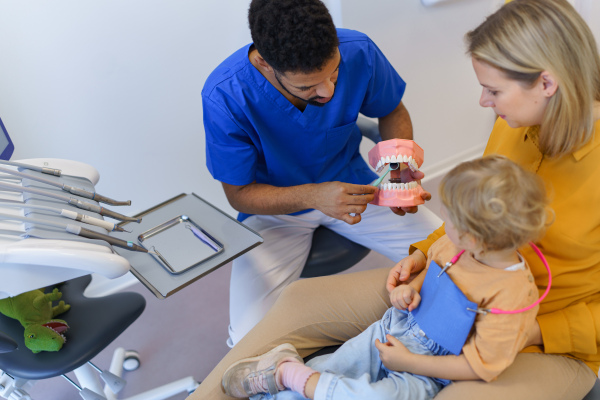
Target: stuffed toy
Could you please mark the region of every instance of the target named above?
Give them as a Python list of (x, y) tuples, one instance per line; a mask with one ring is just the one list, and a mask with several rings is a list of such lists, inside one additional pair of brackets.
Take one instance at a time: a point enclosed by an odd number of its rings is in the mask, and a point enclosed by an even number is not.
[(51, 292), (46, 294), (39, 289), (23, 293), (17, 296), (0, 299), (0, 313), (12, 318), (17, 319), (25, 329), (24, 332), (25, 346), (30, 349), (33, 353), (38, 353), (42, 351), (57, 351), (61, 349), (66, 340), (63, 334), (69, 328), (67, 324), (64, 320), (54, 319), (52, 318), (69, 310), (71, 306), (60, 300), (58, 305), (53, 307), (51, 302), (59, 300), (63, 294), (56, 288)]

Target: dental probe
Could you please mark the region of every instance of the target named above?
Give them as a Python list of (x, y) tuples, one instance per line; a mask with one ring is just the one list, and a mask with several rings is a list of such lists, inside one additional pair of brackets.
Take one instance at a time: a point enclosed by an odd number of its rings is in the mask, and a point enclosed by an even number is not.
[(98, 213), (98, 214), (112, 218), (124, 221), (137, 222), (141, 222), (141, 218), (135, 218), (126, 216), (106, 209), (97, 205), (85, 202), (78, 199), (33, 188), (25, 188), (23, 186), (0, 182), (0, 189), (3, 189), (23, 193), (27, 192), (57, 199), (79, 208)]
[(25, 217), (0, 213), (0, 219), (11, 220), (16, 220), (28, 223), (51, 226), (63, 229), (67, 232), (73, 234), (91, 239), (97, 239), (105, 241), (112, 245), (129, 250), (147, 253), (150, 251), (130, 241), (127, 241), (80, 227), (81, 226), (70, 224), (64, 224), (53, 222), (47, 220), (36, 218)]
[(125, 230), (121, 227), (113, 223), (97, 218), (83, 214), (70, 210), (45, 206), (31, 205), (24, 203), (4, 202), (0, 201), (0, 206), (25, 209), (44, 210), (56, 213), (67, 218), (103, 228), (109, 231), (115, 231), (124, 232)]
[(7, 165), (9, 165), (19, 167), (26, 169), (33, 170), (47, 174), (51, 175), (60, 176), (61, 176), (61, 170), (59, 169), (44, 167), (39, 167), (27, 164), (16, 162), (4, 160), (0, 160), (0, 164)]
[(0, 171), (8, 174), (44, 183), (61, 189), (72, 194), (107, 204), (116, 205), (131, 205), (131, 201), (117, 201), (87, 190), (74, 187), (64, 184), (62, 184), (40, 177), (33, 176), (28, 174), (2, 167), (0, 167)]
[(399, 163), (389, 163), (388, 168), (384, 173), (384, 174), (371, 184), (373, 186), (378, 187), (381, 183), (387, 174), (392, 170), (397, 170), (399, 167)]

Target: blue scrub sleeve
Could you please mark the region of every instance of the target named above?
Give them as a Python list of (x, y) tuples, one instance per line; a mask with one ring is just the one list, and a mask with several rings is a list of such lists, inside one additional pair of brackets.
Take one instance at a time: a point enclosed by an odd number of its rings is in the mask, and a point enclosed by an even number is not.
[(216, 180), (232, 185), (245, 185), (255, 181), (257, 158), (257, 150), (247, 134), (235, 123), (230, 114), (225, 112), (213, 101), (205, 97), (203, 101), (203, 113), (206, 142), (206, 163), (209, 171)]
[(407, 85), (375, 43), (369, 40), (369, 46), (370, 58), (372, 61), (372, 72), (365, 98), (361, 106), (360, 112), (368, 117), (375, 118), (384, 117), (393, 111), (401, 101)]

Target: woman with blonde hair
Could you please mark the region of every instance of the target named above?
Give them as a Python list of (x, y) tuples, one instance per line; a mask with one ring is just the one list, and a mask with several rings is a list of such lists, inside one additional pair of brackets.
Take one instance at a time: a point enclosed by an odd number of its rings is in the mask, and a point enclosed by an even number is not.
[[(600, 66), (597, 45), (589, 28), (567, 0), (513, 0), (488, 17), (481, 25), (465, 35), (476, 76), (483, 88), (479, 104), (493, 109), (498, 116), (484, 154), (502, 154), (541, 177), (550, 193), (555, 220), (544, 236), (536, 242), (548, 260), (553, 276), (552, 289), (541, 304), (534, 327), (528, 334), (528, 347), (516, 357), (514, 363), (492, 382), (474, 381), (455, 382), (441, 391), (435, 399), (533, 399), (580, 400), (594, 386), (600, 366), (600, 187)], [(431, 244), (445, 233), (443, 226), (426, 239), (411, 246), (411, 254), (391, 269), (381, 269), (299, 281), (287, 287), (271, 310), (259, 324), (231, 350), (189, 399), (227, 399), (221, 388), (221, 378), (226, 368), (237, 360), (264, 353), (283, 343), (292, 343), (303, 358), (323, 347), (342, 343), (360, 333), (381, 317), (390, 305), (389, 292), (425, 266), (425, 255)], [(529, 265), (538, 287), (542, 292), (548, 283), (548, 275), (541, 261), (528, 247), (519, 249)]]

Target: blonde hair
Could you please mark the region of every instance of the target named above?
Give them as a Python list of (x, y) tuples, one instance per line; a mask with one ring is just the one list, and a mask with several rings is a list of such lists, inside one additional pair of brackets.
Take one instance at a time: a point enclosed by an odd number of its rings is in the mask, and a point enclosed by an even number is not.
[(515, 249), (533, 240), (540, 238), (546, 227), (549, 214), (548, 202), (543, 181), (536, 175), (527, 171), (504, 156), (492, 155), (483, 158), (461, 163), (451, 170), (443, 179), (440, 185), (440, 197), (451, 221), (460, 235), (470, 234), (484, 250), (494, 250)]
[(549, 102), (540, 125), (539, 146), (543, 154), (553, 157), (571, 153), (589, 141), (594, 133), (594, 101), (600, 101), (600, 59), (595, 39), (588, 26), (575, 9), (565, 0), (513, 0), (488, 17), (480, 26), (466, 34), (468, 53), (474, 58), (499, 69), (510, 79), (518, 81), (529, 88), (538, 80), (542, 71), (549, 71), (558, 82), (558, 89)]

